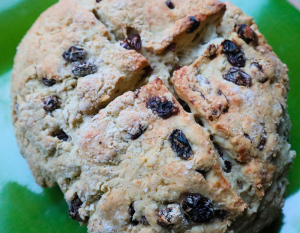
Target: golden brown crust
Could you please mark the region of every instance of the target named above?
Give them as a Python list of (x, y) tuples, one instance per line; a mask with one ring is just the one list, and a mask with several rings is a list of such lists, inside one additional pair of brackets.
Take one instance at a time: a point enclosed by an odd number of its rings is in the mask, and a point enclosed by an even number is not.
[[(165, 231), (156, 223), (157, 213), (163, 206), (164, 201), (180, 204), (182, 197), (187, 193), (198, 193), (210, 198), (214, 202), (215, 208), (222, 208), (230, 213), (224, 222), (213, 221), (213, 225), (219, 224), (226, 226), (230, 220), (235, 218), (243, 212), (245, 205), (241, 199), (233, 192), (230, 185), (223, 176), (214, 153), (210, 146), (208, 134), (203, 131), (200, 126), (196, 124), (190, 115), (186, 114), (174, 97), (168, 91), (159, 78), (141, 88), (138, 94), (129, 92), (118, 98), (87, 123), (81, 131), (79, 143), (79, 151), (82, 158), (89, 167), (96, 166), (100, 169), (110, 169), (118, 181), (117, 184), (113, 178), (107, 183), (111, 191), (103, 195), (89, 224), (90, 232), (101, 232), (105, 223), (112, 227), (119, 232), (123, 231), (128, 225), (123, 226), (114, 214), (118, 213), (120, 219), (123, 213), (118, 211), (123, 210), (125, 216), (131, 202), (144, 203), (136, 206), (136, 210), (142, 213), (152, 206), (157, 206), (153, 213), (148, 213), (147, 220), (156, 231)], [(172, 132), (177, 129), (182, 130), (187, 138), (193, 150), (193, 155), (187, 160), (181, 159), (171, 148), (169, 138)], [(179, 108), (179, 113), (168, 118), (164, 119), (154, 114), (152, 110), (147, 108), (147, 102), (153, 97), (166, 97), (166, 100), (171, 101)], [(91, 188), (84, 180), (93, 178), (86, 178), (76, 181), (77, 190), (72, 186), (68, 192), (84, 193)], [(128, 132), (133, 132), (132, 127), (137, 126), (146, 126), (145, 130), (138, 138), (133, 140), (128, 137)], [(197, 167), (207, 171), (206, 178), (196, 171)], [(146, 200), (143, 197), (145, 188), (148, 194)], [(135, 227), (129, 226), (133, 229), (141, 229), (140, 225)], [(90, 176), (87, 170), (82, 172)], [(192, 226), (185, 226), (186, 230)]]

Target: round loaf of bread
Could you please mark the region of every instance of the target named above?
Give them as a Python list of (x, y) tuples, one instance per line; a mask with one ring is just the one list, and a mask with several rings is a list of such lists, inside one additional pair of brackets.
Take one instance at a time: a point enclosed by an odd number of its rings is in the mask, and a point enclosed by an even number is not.
[(283, 207), (287, 172), (296, 154), (290, 150), (289, 137), (290, 123), (286, 108), (286, 101), (289, 88), (288, 69), (276, 56), (252, 19), (230, 3), (210, 0), (62, 0), (42, 14), (25, 36), (18, 48), (11, 83), (12, 114), (15, 133), (21, 153), (27, 161), (38, 184), (44, 187), (59, 185), (69, 206), (69, 215), (73, 219), (87, 225), (89, 233), (158, 232), (221, 233), (257, 233), (274, 220)]

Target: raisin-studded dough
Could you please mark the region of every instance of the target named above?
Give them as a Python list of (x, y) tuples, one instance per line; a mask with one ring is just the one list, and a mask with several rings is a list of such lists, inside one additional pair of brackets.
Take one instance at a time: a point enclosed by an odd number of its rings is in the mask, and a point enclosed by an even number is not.
[(44, 187), (59, 185), (69, 205), (69, 214), (72, 219), (87, 225), (89, 233), (130, 232), (148, 232), (257, 233), (274, 220), (283, 206), (287, 172), (295, 156), (288, 142), (290, 126), (286, 103), (289, 86), (286, 66), (278, 59), (251, 18), (230, 3), (224, 3), (214, 0), (193, 1), (125, 0), (62, 0), (42, 14), (26, 35), (18, 48), (13, 71), (11, 89), (13, 121), (20, 151), (27, 161), (38, 184)]
[(127, 35), (131, 30), (135, 30), (140, 34), (145, 47), (156, 53), (160, 53), (170, 45), (170, 44), (175, 43), (177, 47), (186, 47), (194, 37), (204, 28), (207, 23), (213, 19), (220, 17), (226, 6), (222, 3), (217, 1), (205, 0), (200, 1), (196, 0), (188, 0), (184, 1), (176, 0), (171, 1), (175, 8), (171, 9), (165, 1), (157, 0), (142, 1), (136, 0), (129, 0), (125, 1), (121, 0), (114, 0), (110, 1), (104, 1), (96, 5), (96, 10), (100, 20), (115, 34), (117, 38), (121, 38)]

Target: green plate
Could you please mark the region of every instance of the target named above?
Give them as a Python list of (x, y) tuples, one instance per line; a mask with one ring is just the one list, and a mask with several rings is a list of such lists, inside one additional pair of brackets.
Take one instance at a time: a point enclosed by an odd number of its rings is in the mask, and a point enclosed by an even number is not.
[[(67, 213), (68, 207), (59, 188), (43, 189), (36, 184), (26, 163), (19, 153), (14, 134), (10, 116), (9, 82), (16, 48), (23, 36), (41, 12), (57, 1), (54, 0), (0, 0), (0, 233), (31, 233), (54, 232), (63, 233), (67, 232), (78, 233), (86, 233), (86, 227), (80, 225), (69, 218)], [(290, 141), (293, 149), (300, 153), (300, 145), (296, 142), (300, 142), (300, 122), (298, 118), (300, 114), (300, 62), (300, 13), (285, 0), (254, 0), (250, 1), (240, 0), (233, 0), (232, 2), (243, 9), (247, 14), (254, 17), (261, 30), (278, 55), (288, 66), (290, 70), (289, 75), (291, 88), (288, 101), (290, 117), (293, 124)], [(264, 229), (263, 233), (300, 233), (300, 156), (295, 161), (289, 175), (290, 184), (287, 190), (287, 199), (281, 215), (270, 227)]]

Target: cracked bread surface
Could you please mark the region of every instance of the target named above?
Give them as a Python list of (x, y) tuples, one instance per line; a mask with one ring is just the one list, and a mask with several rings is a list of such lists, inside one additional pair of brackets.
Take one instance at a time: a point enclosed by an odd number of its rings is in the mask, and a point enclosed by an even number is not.
[(256, 233), (274, 220), (283, 206), (287, 172), (295, 156), (288, 141), (290, 126), (286, 103), (289, 86), (286, 67), (273, 52), (251, 17), (246, 16), (241, 10), (228, 2), (224, 3), (213, 0), (194, 1), (120, 0), (62, 0), (42, 14), (26, 35), (18, 48), (13, 71), (11, 92), (14, 128), (21, 153), (27, 161), (38, 184), (44, 187), (59, 185), (69, 205), (69, 216), (75, 220), (87, 225), (89, 232), (243, 232)]

